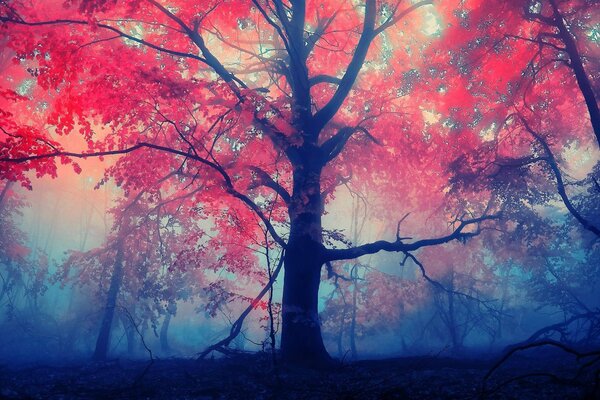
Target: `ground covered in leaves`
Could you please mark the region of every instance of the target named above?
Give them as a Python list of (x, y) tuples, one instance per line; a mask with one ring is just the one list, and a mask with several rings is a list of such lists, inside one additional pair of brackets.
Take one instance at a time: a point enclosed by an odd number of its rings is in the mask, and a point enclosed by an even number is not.
[[(514, 356), (488, 379), (482, 391), (482, 380), (496, 360), (492, 357), (457, 359), (432, 356), (359, 361), (352, 363), (344, 363), (324, 369), (310, 369), (273, 365), (271, 358), (263, 354), (237, 356), (230, 358), (198, 361), (190, 359), (158, 359), (143, 361), (114, 360), (103, 363), (74, 363), (59, 365), (0, 365), (0, 398), (13, 399), (290, 399), (559, 399), (593, 399), (598, 397), (596, 377), (592, 374), (576, 375), (579, 367), (575, 358), (556, 352), (537, 352), (539, 353)], [(511, 380), (529, 374), (527, 378)]]

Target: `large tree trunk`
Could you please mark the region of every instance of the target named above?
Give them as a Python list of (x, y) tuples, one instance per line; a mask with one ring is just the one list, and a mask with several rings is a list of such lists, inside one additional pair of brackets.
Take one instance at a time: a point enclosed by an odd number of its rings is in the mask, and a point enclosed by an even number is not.
[(307, 241), (296, 243), (289, 242), (286, 254), (285, 265), (285, 273), (283, 295), (283, 310), (281, 348), (283, 358), (290, 362), (310, 365), (328, 362), (330, 358), (325, 349), (322, 338), (318, 313), (318, 294), (320, 282), (321, 263), (320, 256), (320, 247), (315, 243)]
[(322, 227), (321, 221), (322, 207), (320, 184), (321, 165), (308, 157), (314, 154), (307, 150), (302, 165), (294, 167), (294, 188), (289, 208), (291, 224), (290, 235), (285, 255), (285, 272), (283, 294), (283, 306), (281, 348), (283, 359), (288, 362), (314, 366), (330, 363), (331, 359), (326, 350), (323, 343), (318, 312), (318, 296), (323, 260)]
[(115, 311), (118, 294), (120, 289), (123, 277), (123, 244), (120, 238), (117, 247), (114, 268), (109, 288), (103, 317), (93, 356), (93, 360), (100, 361), (105, 360), (107, 356), (110, 339), (110, 333)]

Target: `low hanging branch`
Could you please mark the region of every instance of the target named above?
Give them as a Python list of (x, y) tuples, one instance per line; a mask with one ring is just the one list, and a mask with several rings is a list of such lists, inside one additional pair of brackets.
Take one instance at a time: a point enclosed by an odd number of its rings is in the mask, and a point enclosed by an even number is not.
[(406, 252), (404, 258), (400, 263), (401, 266), (404, 266), (406, 262), (410, 259), (417, 265), (421, 272), (423, 278), (438, 289), (444, 292), (454, 295), (462, 297), (468, 300), (473, 301), (485, 307), (488, 311), (496, 316), (500, 315), (500, 311), (488, 304), (493, 300), (487, 301), (460, 291), (449, 289), (439, 282), (430, 277), (426, 272), (424, 265), (417, 259), (414, 255)]
[[(494, 364), (483, 378), (480, 388), (480, 398), (483, 398), (497, 391), (511, 383), (520, 380), (532, 377), (546, 377), (562, 383), (579, 386), (583, 385), (578, 380), (583, 373), (591, 367), (600, 361), (600, 351), (581, 352), (561, 342), (547, 339), (513, 347), (507, 352)], [(576, 357), (576, 362), (583, 362), (573, 378), (564, 378), (550, 372), (533, 372), (511, 378), (502, 382), (491, 389), (487, 389), (488, 382), (492, 375), (516, 353), (535, 348), (544, 347), (546, 346), (555, 347), (563, 351)]]
[(543, 327), (534, 333), (527, 339), (522, 342), (507, 347), (507, 351), (512, 350), (510, 349), (521, 347), (537, 341), (541, 338), (547, 338), (553, 334), (558, 333), (564, 335), (570, 325), (576, 322), (595, 322), (600, 323), (600, 311), (591, 311), (584, 313), (574, 315), (562, 322)]
[(229, 345), (240, 333), (245, 319), (255, 307), (258, 302), (268, 293), (276, 280), (283, 266), (285, 252), (282, 252), (276, 267), (272, 272), (271, 277), (266, 285), (232, 325), (228, 336), (216, 343), (210, 346), (201, 353), (199, 355), (198, 359), (200, 360), (205, 358), (209, 354), (214, 351), (217, 351), (226, 354), (230, 353), (226, 349)]

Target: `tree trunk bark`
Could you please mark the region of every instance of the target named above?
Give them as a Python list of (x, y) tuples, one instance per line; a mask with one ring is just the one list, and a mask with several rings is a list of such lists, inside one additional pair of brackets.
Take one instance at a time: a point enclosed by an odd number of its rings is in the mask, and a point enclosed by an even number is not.
[(93, 356), (93, 360), (102, 361), (106, 359), (110, 340), (110, 333), (115, 311), (118, 294), (119, 293), (123, 277), (123, 244), (121, 239), (118, 240), (114, 268), (108, 293), (102, 321)]
[(323, 261), (322, 226), (321, 220), (322, 202), (320, 184), (321, 164), (310, 157), (315, 154), (308, 149), (304, 154), (305, 158), (301, 164), (294, 167), (294, 187), (289, 209), (291, 225), (289, 238), (285, 256), (285, 271), (283, 296), (281, 351), (284, 361), (302, 365), (317, 366), (330, 363), (331, 359), (323, 343), (318, 312), (318, 297)]

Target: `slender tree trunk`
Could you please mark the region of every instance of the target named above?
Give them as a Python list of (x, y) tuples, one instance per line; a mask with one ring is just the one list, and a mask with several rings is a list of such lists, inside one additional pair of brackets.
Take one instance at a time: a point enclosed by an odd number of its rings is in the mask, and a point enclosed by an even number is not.
[(132, 325), (132, 322), (124, 316), (120, 319), (123, 326), (127, 340), (127, 353), (129, 357), (133, 357), (135, 350), (135, 329)]
[(357, 303), (357, 299), (358, 291), (357, 284), (358, 286), (356, 271), (357, 267), (358, 266), (354, 265), (352, 271), (353, 286), (352, 301), (352, 309), (350, 331), (350, 340), (351, 356), (352, 360), (357, 360), (356, 335), (356, 325)]
[(6, 205), (6, 196), (13, 183), (12, 181), (7, 181), (0, 192), (0, 214), (3, 212)]
[[(275, 321), (273, 309), (273, 289), (272, 285), (269, 289), (268, 304), (269, 328), (269, 333), (272, 361), (274, 367), (277, 363), (276, 350), (276, 342)], [(268, 243), (268, 239), (265, 232), (265, 241), (266, 245), (265, 247), (269, 282), (273, 281), (273, 273), (270, 259)]]
[(457, 354), (459, 347), (458, 340), (458, 336), (456, 328), (455, 314), (454, 301), (454, 294), (448, 291), (447, 295), (449, 308), (449, 326), (452, 345), (452, 352)]
[(164, 352), (168, 352), (170, 351), (170, 347), (168, 341), (168, 330), (172, 316), (173, 315), (169, 312), (168, 311), (163, 321), (160, 332), (160, 338), (161, 350)]
[(454, 291), (455, 289), (455, 277), (454, 268), (452, 268), (450, 276), (450, 283), (448, 288), (449, 290), (447, 293), (448, 304), (449, 324), (449, 328), (451, 337), (452, 347), (452, 353), (456, 355), (462, 348), (462, 341), (459, 336), (458, 328), (456, 318), (455, 295)]
[[(290, 235), (285, 256), (285, 271), (283, 297), (281, 351), (284, 361), (300, 364), (315, 366), (329, 363), (331, 359), (326, 350), (323, 343), (318, 312), (318, 297), (323, 261), (322, 226), (321, 222), (322, 206), (320, 183), (321, 168), (320, 163), (309, 159), (304, 159), (301, 165), (294, 165), (294, 188), (289, 209), (291, 224)], [(303, 156), (308, 158), (316, 153), (307, 148)]]
[(110, 333), (115, 311), (118, 294), (122, 283), (123, 275), (123, 244), (121, 239), (118, 240), (114, 268), (107, 297), (104, 313), (93, 357), (94, 360), (99, 361), (105, 360), (107, 356), (110, 339)]
[[(0, 292), (0, 302), (4, 297), (6, 294), (8, 298), (9, 291), (11, 286), (11, 268), (12, 260), (8, 257), (5, 262), (6, 268), (7, 266), (7, 271), (8, 273), (6, 277), (0, 274), (0, 278), (2, 281), (2, 289)], [(1, 260), (0, 260), (1, 263), (3, 261)]]
[(343, 335), (345, 327), (344, 319), (345, 315), (345, 311), (341, 317), (340, 326), (336, 340), (338, 355), (341, 359), (344, 355), (343, 346)]
[(135, 333), (138, 338), (137, 342), (138, 344), (138, 352), (141, 354), (146, 353), (148, 352), (148, 348), (144, 338), (147, 336), (145, 334), (149, 327), (148, 327), (147, 323), (143, 322), (141, 322), (137, 330), (136, 328)]
[(498, 324), (497, 325), (497, 334), (494, 340), (501, 340), (503, 335), (503, 320), (502, 316), (504, 313), (504, 308), (505, 308), (508, 296), (509, 283), (510, 273), (510, 267), (508, 267), (502, 279), (501, 286), (502, 284), (502, 292), (499, 310), (499, 315), (497, 319)]

